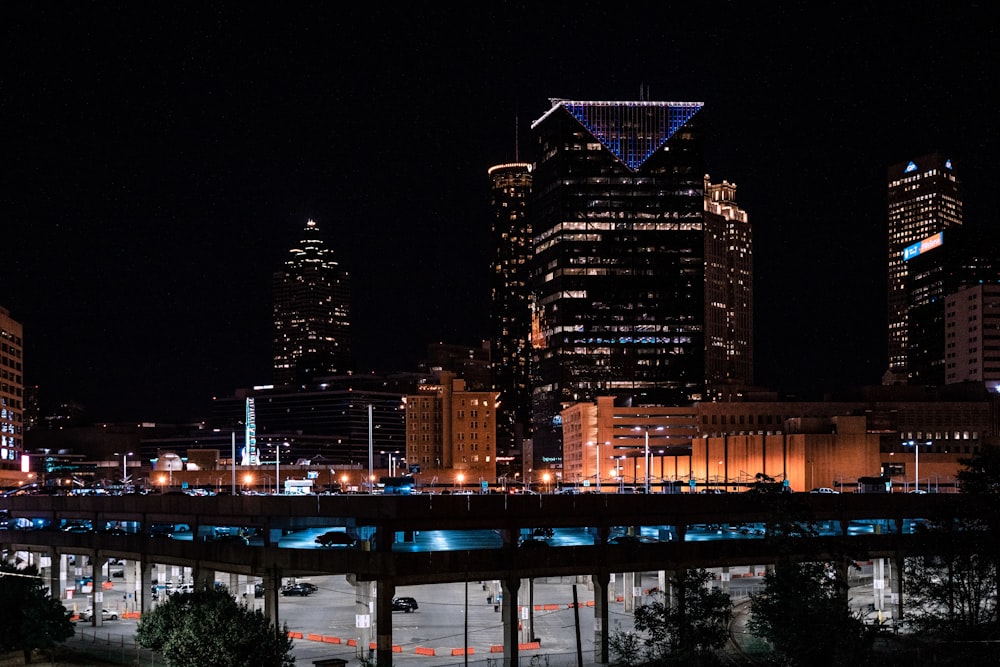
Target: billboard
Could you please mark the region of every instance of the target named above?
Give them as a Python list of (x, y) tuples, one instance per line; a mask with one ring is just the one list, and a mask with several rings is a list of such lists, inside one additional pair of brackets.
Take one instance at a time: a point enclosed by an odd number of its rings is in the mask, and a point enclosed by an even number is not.
[(915, 257), (928, 251), (943, 245), (943, 231), (938, 233), (924, 239), (903, 249), (903, 260), (907, 261)]

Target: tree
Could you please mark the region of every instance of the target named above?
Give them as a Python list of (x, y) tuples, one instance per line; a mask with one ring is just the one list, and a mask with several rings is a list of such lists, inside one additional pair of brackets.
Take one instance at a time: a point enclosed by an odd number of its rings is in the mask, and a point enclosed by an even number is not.
[[(1000, 528), (986, 520), (966, 518), (959, 521), (950, 520), (923, 524), (921, 530), (933, 534), (945, 533), (945, 539), (938, 540), (933, 555), (906, 558), (904, 562), (904, 583), (906, 592), (908, 621), (924, 636), (938, 639), (972, 641), (996, 638), (1000, 633), (998, 610), (998, 568), (997, 533)], [(957, 473), (962, 494), (967, 495), (970, 503), (993, 502), (984, 496), (1000, 496), (1000, 447), (985, 444), (973, 457), (959, 459), (964, 468)], [(946, 539), (948, 531), (962, 531), (962, 541)]]
[(151, 612), (144, 614), (137, 628), (136, 639), (140, 645), (163, 653), (170, 665), (209, 667), (287, 667), (294, 664), (294, 657), (290, 654), (292, 643), (285, 626), (280, 631), (259, 611), (238, 603), (225, 588), (198, 590), (192, 593), (175, 594)]
[(977, 494), (983, 493), (995, 495), (1000, 495), (1000, 446), (994, 445), (983, 445), (973, 457), (959, 459), (959, 463), (964, 467), (956, 474), (962, 493)]
[(765, 574), (765, 587), (763, 592), (751, 595), (751, 616), (746, 627), (751, 633), (768, 641), (788, 664), (815, 667), (826, 665), (864, 664), (874, 642), (874, 634), (866, 629), (859, 616), (850, 611), (846, 598), (847, 582), (830, 563), (818, 562), (795, 563), (786, 558), (775, 563), (775, 569)]
[(636, 607), (634, 614), (635, 633), (614, 633), (609, 639), (609, 645), (622, 663), (633, 664), (637, 648), (645, 660), (688, 665), (708, 662), (713, 651), (724, 646), (728, 639), (728, 627), (732, 617), (732, 601), (722, 590), (711, 590), (708, 583), (712, 575), (704, 569), (683, 570), (680, 576), (672, 581), (678, 593), (678, 604), (672, 607), (659, 600)]
[(74, 635), (75, 631), (71, 618), (71, 612), (58, 600), (49, 595), (35, 565), (19, 568), (10, 563), (0, 561), (0, 642), (0, 654), (21, 649), (26, 664), (30, 662), (32, 653), (35, 649), (49, 649)]

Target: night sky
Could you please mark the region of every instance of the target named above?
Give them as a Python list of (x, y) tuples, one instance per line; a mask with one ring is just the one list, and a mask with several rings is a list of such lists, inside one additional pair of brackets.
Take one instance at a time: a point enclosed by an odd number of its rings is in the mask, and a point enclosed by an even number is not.
[(184, 420), (204, 416), (211, 397), (270, 380), (270, 278), (310, 216), (319, 222), (325, 240), (352, 274), (357, 370), (413, 370), (431, 341), (477, 344), (488, 335), (490, 245), (487, 168), (501, 162), (529, 156), (529, 125), (549, 108), (548, 97), (588, 100), (645, 99), (705, 102), (709, 175), (733, 182), (755, 229), (757, 383), (804, 397), (819, 390), (878, 383), (885, 368), (885, 183), (887, 166), (939, 148), (952, 156), (966, 189), (966, 224), (996, 224), (988, 176), (997, 145), (996, 109), (998, 41), (990, 3), (823, 3), (473, 3), (451, 4), (287, 3), (97, 3), (16, 3), (0, 10), (0, 132), (3, 156), (0, 189), (0, 304), (24, 325), (26, 383), (40, 385), (43, 405), (74, 399), (100, 420)]

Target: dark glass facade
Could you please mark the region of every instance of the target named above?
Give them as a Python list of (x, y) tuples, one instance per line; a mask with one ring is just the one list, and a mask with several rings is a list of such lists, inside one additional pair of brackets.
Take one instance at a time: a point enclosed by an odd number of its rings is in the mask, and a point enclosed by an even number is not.
[(907, 351), (910, 384), (939, 386), (945, 383), (946, 330), (946, 298), (962, 287), (986, 283), (993, 284), (1000, 282), (1000, 255), (995, 237), (965, 226), (947, 230), (925, 240), (923, 252), (917, 248), (910, 251), (911, 258), (907, 259), (908, 326)]
[(558, 465), (561, 454), (560, 411), (563, 403), (594, 400), (598, 395), (614, 395), (623, 405), (687, 405), (702, 398), (704, 387), (704, 169), (701, 103), (663, 102), (578, 102), (554, 99), (552, 108), (532, 125), (536, 153), (530, 214), (534, 232), (532, 341), (533, 433), (534, 466)]
[(273, 361), (274, 383), (278, 385), (307, 384), (315, 378), (352, 371), (349, 273), (339, 265), (330, 249), (325, 248), (315, 221), (307, 220), (300, 245), (290, 250), (290, 257), (281, 269), (273, 274)]
[(489, 170), (491, 203), (493, 218), (491, 229), (494, 255), (491, 278), (491, 368), (492, 390), (499, 392), (499, 405), (497, 409), (497, 454), (503, 455), (520, 446), (520, 439), (530, 431), (531, 399), (529, 384), (531, 315), (530, 300), (530, 265), (532, 253), (532, 228), (526, 213), (532, 185), (531, 165), (526, 163), (509, 163), (495, 166)]

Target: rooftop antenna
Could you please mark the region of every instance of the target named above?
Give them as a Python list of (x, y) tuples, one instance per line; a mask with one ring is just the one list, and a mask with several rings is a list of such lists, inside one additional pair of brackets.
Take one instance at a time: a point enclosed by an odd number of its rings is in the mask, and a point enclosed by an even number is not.
[(519, 131), (518, 116), (515, 110), (515, 162), (519, 162)]

